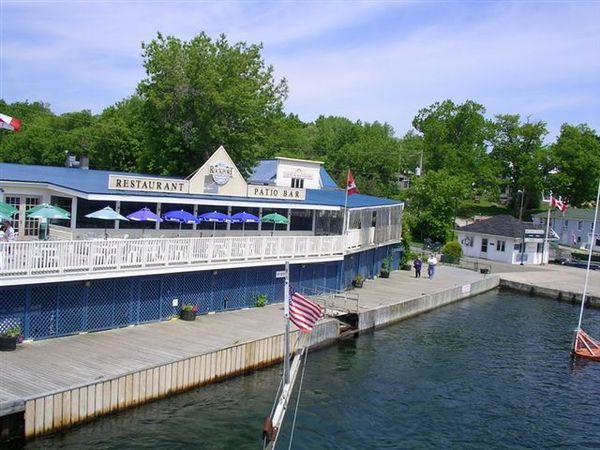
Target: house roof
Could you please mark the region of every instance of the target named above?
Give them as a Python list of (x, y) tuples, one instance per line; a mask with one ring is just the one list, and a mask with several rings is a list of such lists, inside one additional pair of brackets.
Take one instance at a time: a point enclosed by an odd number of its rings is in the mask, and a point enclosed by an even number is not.
[(524, 234), (525, 229), (531, 229), (536, 227), (530, 222), (524, 222), (509, 215), (497, 215), (485, 220), (478, 221), (468, 225), (456, 229), (459, 231), (491, 235), (515, 238), (522, 238)]
[[(569, 207), (564, 213), (557, 209), (551, 210), (551, 218), (554, 219), (579, 220), (590, 221), (591, 223), (594, 219), (594, 214), (595, 210), (592, 208), (571, 208)], [(534, 215), (534, 217), (538, 217), (541, 219), (545, 220), (547, 216), (547, 212), (542, 212)]]
[[(259, 184), (274, 185), (277, 172), (277, 159), (272, 160), (265, 160), (259, 161), (253, 170), (253, 173), (248, 177), (248, 182), (252, 184)], [(321, 186), (325, 189), (340, 189), (328, 172), (322, 167), (320, 169)], [(295, 160), (288, 158), (277, 158), (280, 159), (286, 159), (292, 161), (305, 161), (303, 160)]]
[[(150, 176), (154, 178), (184, 179), (180, 177), (168, 177), (120, 172), (50, 166), (28, 165), (8, 163), (0, 163), (0, 182), (4, 181), (34, 183), (72, 190), (79, 193), (83, 196), (90, 194), (103, 195), (121, 195), (130, 197), (156, 195), (148, 192), (130, 191), (125, 192), (108, 188), (109, 175)], [(301, 209), (303, 205), (344, 206), (345, 198), (345, 189), (339, 189), (327, 174), (330, 181), (326, 185), (334, 187), (327, 189), (306, 189), (306, 199), (302, 201), (294, 201)], [(166, 197), (202, 200), (207, 199), (213, 200), (216, 198), (240, 202), (246, 202), (250, 205), (259, 201), (263, 203), (273, 203), (275, 208), (278, 203), (290, 204), (290, 200), (260, 199), (242, 197), (195, 194), (186, 194), (166, 193), (160, 192), (160, 197)], [(348, 196), (348, 208), (400, 205), (404, 203), (400, 201), (359, 194)], [(266, 170), (266, 165), (262, 170)]]

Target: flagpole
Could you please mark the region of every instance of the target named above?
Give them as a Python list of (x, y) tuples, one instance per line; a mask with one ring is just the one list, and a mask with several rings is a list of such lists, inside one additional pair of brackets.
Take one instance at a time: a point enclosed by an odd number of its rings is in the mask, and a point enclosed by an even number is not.
[(345, 191), (344, 213), (343, 233), (344, 239), (344, 244), (346, 240), (346, 238), (345, 240), (347, 225), (347, 212), (348, 192), (348, 182), (350, 173), (350, 169), (348, 169), (347, 176)]
[[(346, 225), (347, 206), (348, 196), (348, 182), (350, 171), (350, 169), (348, 169), (346, 180), (345, 191), (344, 211), (343, 220), (342, 236), (343, 238), (343, 254), (345, 254), (347, 248)], [(344, 273), (345, 259), (345, 255), (342, 260), (341, 267), (340, 281), (339, 284), (340, 290), (344, 290), (345, 286), (345, 277)]]
[[(550, 218), (552, 203), (552, 193), (550, 193), (550, 196), (548, 202), (548, 206), (547, 217), (545, 234), (544, 243), (542, 250), (542, 259), (541, 263), (543, 266), (544, 262), (544, 255), (546, 247), (548, 243), (548, 238), (550, 222)], [(548, 250), (548, 259), (549, 257), (549, 248)]]
[(290, 332), (289, 307), (290, 296), (289, 277), (289, 261), (285, 261), (285, 273), (284, 296), (284, 309), (285, 323), (284, 346), (284, 385), (289, 383), (290, 379), (290, 340), (289, 336)]

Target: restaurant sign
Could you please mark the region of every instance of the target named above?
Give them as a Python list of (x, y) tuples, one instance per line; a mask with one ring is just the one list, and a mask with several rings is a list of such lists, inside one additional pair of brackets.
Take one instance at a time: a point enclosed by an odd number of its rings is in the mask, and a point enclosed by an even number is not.
[(305, 200), (306, 193), (304, 189), (275, 186), (253, 185), (248, 185), (247, 197), (286, 200)]
[(186, 180), (176, 179), (141, 177), (121, 175), (111, 175), (109, 177), (109, 189), (136, 191), (155, 192), (183, 193), (185, 194), (189, 193), (189, 181)]

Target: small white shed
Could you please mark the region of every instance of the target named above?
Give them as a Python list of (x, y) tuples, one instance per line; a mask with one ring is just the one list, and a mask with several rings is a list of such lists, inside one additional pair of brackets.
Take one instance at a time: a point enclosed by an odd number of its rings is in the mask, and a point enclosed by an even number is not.
[(545, 230), (529, 222), (523, 222), (509, 215), (498, 215), (485, 220), (475, 222), (457, 229), (458, 240), (462, 247), (463, 253), (466, 256), (515, 264), (540, 264), (548, 262), (548, 244), (544, 244), (543, 238)]

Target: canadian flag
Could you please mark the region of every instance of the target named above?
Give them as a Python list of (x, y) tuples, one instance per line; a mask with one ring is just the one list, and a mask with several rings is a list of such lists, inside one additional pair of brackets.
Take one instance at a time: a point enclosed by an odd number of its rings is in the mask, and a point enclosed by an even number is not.
[(551, 195), (550, 200), (550, 206), (558, 208), (561, 212), (565, 212), (568, 207), (567, 203), (563, 202), (561, 198), (555, 198), (555, 197)]
[(346, 189), (347, 193), (348, 196), (359, 193), (353, 176), (350, 170), (348, 170), (347, 181), (347, 185)]
[(0, 128), (6, 129), (17, 132), (20, 131), (21, 126), (21, 122), (19, 119), (8, 116), (0, 113)]

